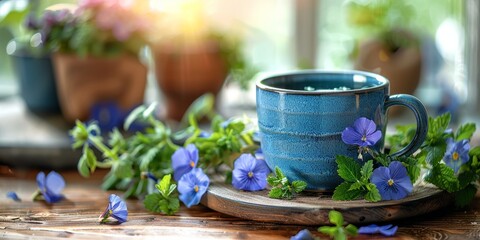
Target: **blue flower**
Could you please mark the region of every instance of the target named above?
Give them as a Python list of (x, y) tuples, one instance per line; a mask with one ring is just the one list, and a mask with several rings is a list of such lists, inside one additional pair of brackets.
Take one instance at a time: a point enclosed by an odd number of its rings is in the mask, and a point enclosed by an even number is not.
[(199, 156), (198, 150), (194, 144), (190, 144), (185, 148), (180, 148), (176, 150), (172, 156), (171, 161), (172, 159), (172, 167), (174, 171), (174, 179), (178, 182), (181, 177), (185, 174), (189, 172), (194, 168), (195, 168), (198, 162)]
[(313, 240), (315, 239), (311, 233), (308, 229), (304, 229), (300, 231), (296, 234), (297, 235), (291, 237), (290, 240)]
[(37, 184), (40, 192), (44, 199), (48, 203), (54, 203), (58, 202), (63, 199), (63, 195), (61, 193), (65, 186), (65, 182), (62, 176), (55, 171), (51, 171), (45, 178), (44, 172), (39, 172), (36, 177)]
[(371, 224), (371, 225), (361, 227), (358, 229), (358, 233), (361, 234), (373, 234), (380, 233), (385, 236), (394, 236), (398, 228), (398, 226), (394, 226), (390, 224), (388, 225), (383, 226), (379, 226), (375, 224)]
[(116, 103), (112, 102), (104, 102), (102, 103), (98, 103), (92, 106), (91, 111), (91, 116), (92, 120), (98, 122), (98, 125), (102, 131), (110, 131), (116, 127), (120, 126), (124, 120), (124, 116), (122, 111)]
[(444, 161), (446, 165), (453, 169), (455, 173), (457, 173), (461, 166), (467, 162), (469, 161), (469, 152), (470, 148), (469, 141), (467, 140), (463, 140), (458, 142), (454, 142), (453, 138), (448, 138), (447, 141), (447, 146), (445, 154), (443, 158)]
[(203, 173), (202, 169), (198, 168), (193, 168), (191, 171), (183, 175), (178, 182), (178, 191), (180, 194), (179, 199), (189, 208), (194, 205), (197, 205), (200, 201), (203, 195), (207, 190), (210, 183), (208, 176)]
[(398, 200), (403, 198), (407, 196), (412, 190), (413, 186), (409, 177), (406, 169), (401, 162), (396, 161), (392, 161), (388, 167), (388, 168), (383, 166), (375, 169), (372, 174), (370, 181), (375, 184), (381, 196), (382, 200)]
[(127, 221), (128, 213), (127, 206), (125, 202), (118, 196), (112, 193), (109, 197), (109, 203), (104, 212), (100, 215), (99, 219), (100, 219), (101, 223), (105, 223), (110, 216), (117, 220), (120, 224)]
[(357, 145), (361, 147), (366, 147), (374, 145), (381, 139), (382, 135), (381, 131), (377, 129), (375, 122), (364, 117), (362, 117), (355, 120), (354, 125), (345, 129), (342, 133), (342, 140), (347, 144), (353, 145)]
[(237, 189), (249, 191), (257, 191), (265, 189), (267, 185), (266, 179), (270, 171), (265, 161), (254, 158), (251, 154), (243, 154), (234, 162), (234, 169), (232, 173), (232, 185)]
[(9, 198), (17, 202), (21, 202), (21, 200), (15, 192), (11, 191), (9, 191), (9, 193), (8, 191), (6, 195), (8, 199)]

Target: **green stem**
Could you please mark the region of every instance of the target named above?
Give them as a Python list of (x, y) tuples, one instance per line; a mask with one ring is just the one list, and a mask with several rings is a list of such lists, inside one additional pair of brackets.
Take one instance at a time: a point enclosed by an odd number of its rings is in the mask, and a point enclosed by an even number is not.
[[(106, 156), (110, 157), (111, 158), (116, 161), (120, 160), (119, 159), (119, 157), (111, 151), (111, 149), (106, 146), (100, 139), (100, 138), (94, 136), (92, 137), (89, 136), (89, 139), (92, 144)], [(111, 164), (110, 165), (111, 167)]]

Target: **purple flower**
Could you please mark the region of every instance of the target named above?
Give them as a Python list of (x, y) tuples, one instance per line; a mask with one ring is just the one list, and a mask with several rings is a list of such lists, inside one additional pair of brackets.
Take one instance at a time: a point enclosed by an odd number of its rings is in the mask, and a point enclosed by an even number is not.
[(65, 186), (65, 182), (62, 176), (55, 171), (51, 171), (45, 178), (44, 172), (39, 172), (36, 177), (37, 184), (40, 192), (44, 199), (48, 203), (54, 203), (58, 202), (63, 199), (63, 195), (61, 193)]
[(266, 179), (270, 171), (265, 161), (254, 158), (251, 154), (243, 154), (234, 162), (234, 169), (232, 173), (232, 185), (237, 189), (249, 191), (257, 191), (262, 190), (266, 188), (267, 183)]
[(109, 197), (109, 203), (105, 210), (100, 216), (99, 218), (101, 223), (105, 223), (110, 216), (117, 220), (120, 224), (127, 221), (128, 213), (127, 206), (125, 202), (118, 196), (112, 193)]
[(8, 199), (9, 198), (17, 202), (21, 202), (21, 200), (15, 192), (11, 191), (9, 191), (9, 193), (8, 191), (6, 195)]
[(174, 171), (174, 179), (178, 182), (181, 177), (185, 174), (189, 172), (194, 168), (195, 168), (198, 162), (199, 156), (198, 150), (194, 144), (190, 144), (185, 148), (180, 148), (176, 150), (172, 156), (171, 161), (172, 159), (172, 167)]
[(377, 129), (375, 122), (364, 117), (362, 117), (355, 120), (354, 125), (345, 129), (342, 133), (342, 140), (347, 144), (353, 145), (357, 145), (361, 147), (366, 147), (374, 145), (381, 139), (382, 135), (381, 131)]
[(297, 235), (291, 237), (290, 240), (314, 240), (314, 238), (310, 231), (308, 229), (304, 229), (300, 231), (296, 234)]
[(447, 166), (448, 166), (453, 169), (455, 173), (457, 173), (461, 166), (467, 162), (469, 161), (469, 152), (470, 148), (469, 141), (465, 139), (461, 141), (457, 142), (455, 142), (452, 138), (448, 138), (447, 141), (447, 146), (445, 154), (443, 158), (443, 160)]
[(383, 166), (375, 169), (372, 174), (370, 181), (375, 184), (383, 200), (398, 200), (403, 198), (407, 196), (412, 190), (413, 186), (405, 168), (402, 163), (397, 161), (392, 161), (388, 167), (388, 168)]
[(207, 191), (210, 181), (208, 176), (203, 173), (202, 169), (198, 168), (193, 168), (191, 171), (183, 175), (178, 182), (178, 190), (180, 194), (179, 199), (189, 208), (194, 205), (197, 205), (200, 201), (203, 195)]
[(358, 233), (361, 234), (373, 234), (380, 233), (385, 236), (394, 236), (398, 228), (398, 226), (394, 226), (390, 224), (388, 225), (383, 226), (379, 226), (375, 224), (371, 224), (371, 225), (361, 227), (358, 229)]

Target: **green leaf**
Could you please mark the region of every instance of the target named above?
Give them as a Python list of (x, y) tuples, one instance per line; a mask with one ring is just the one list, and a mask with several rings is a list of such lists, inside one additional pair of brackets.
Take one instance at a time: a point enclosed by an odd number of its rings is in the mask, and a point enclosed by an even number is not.
[(156, 186), (156, 187), (159, 191), (164, 197), (168, 197), (168, 193), (170, 192), (171, 178), (171, 174), (167, 174), (169, 175), (165, 175), (161, 180)]
[(307, 186), (307, 183), (303, 181), (297, 180), (298, 181), (293, 181), (292, 183), (292, 187), (295, 192), (298, 193), (302, 192)]
[(142, 117), (142, 113), (144, 112), (146, 108), (145, 105), (140, 105), (142, 106), (139, 106), (130, 112), (130, 113), (127, 117), (124, 122), (124, 130), (128, 130), (133, 123), (134, 122), (141, 117)]
[(318, 232), (331, 236), (334, 236), (336, 233), (338, 228), (333, 226), (322, 226), (318, 228)]
[(165, 194), (168, 196), (170, 196), (174, 191), (177, 187), (177, 185), (173, 183), (172, 183), (169, 188), (168, 192)]
[(88, 148), (87, 147), (85, 151), (86, 153), (86, 161), (87, 165), (91, 172), (94, 172), (96, 168), (97, 160), (97, 158), (92, 149)]
[(149, 165), (161, 150), (164, 147), (162, 146), (158, 146), (156, 147), (150, 148), (147, 152), (140, 157), (140, 167), (139, 165), (140, 170), (144, 172), (149, 170)]
[(345, 230), (347, 234), (348, 235), (353, 236), (357, 236), (358, 234), (358, 228), (355, 226), (351, 224), (348, 224), (345, 228)]
[(465, 139), (469, 140), (473, 135), (476, 129), (476, 125), (473, 123), (466, 123), (468, 124), (461, 125), (458, 129), (455, 136), (455, 141), (457, 141), (457, 142)]
[(476, 147), (470, 149), (469, 154), (471, 156), (480, 156), (480, 146), (476, 146)]
[(170, 197), (168, 203), (168, 208), (169, 210), (165, 212), (168, 215), (172, 215), (178, 211), (180, 207), (180, 203), (178, 198), (176, 197)]
[(149, 194), (145, 197), (144, 202), (143, 202), (146, 209), (152, 212), (161, 212), (160, 201), (161, 200), (163, 199), (161, 195), (158, 193), (151, 193), (153, 194)]
[(406, 168), (407, 169), (407, 173), (413, 185), (413, 183), (415, 183), (420, 175), (421, 169), (416, 158), (412, 157), (410, 157), (401, 159), (400, 160)]
[(275, 168), (275, 174), (277, 178), (277, 179), (281, 179), (285, 178), (285, 177), (281, 169), (277, 166)]
[(442, 135), (448, 127), (451, 119), (451, 117), (450, 113), (446, 113), (435, 118), (431, 118), (431, 116), (429, 119), (427, 138), (434, 139)]
[(370, 160), (363, 165), (360, 171), (362, 178), (362, 179), (364, 182), (368, 182), (372, 174), (373, 170), (373, 162), (374, 161)]
[(451, 193), (459, 190), (459, 182), (457, 178), (454, 173), (453, 169), (444, 164), (438, 164), (432, 168), (426, 176), (425, 179), (426, 181), (431, 183), (438, 187)]
[(369, 190), (365, 195), (365, 200), (372, 202), (377, 202), (381, 200), (381, 196), (375, 184), (371, 183), (369, 183), (367, 187)]
[(196, 119), (201, 119), (214, 111), (215, 98), (213, 94), (210, 93), (206, 93), (195, 100), (189, 107), (182, 118), (181, 122), (181, 126), (185, 126), (187, 125), (189, 121), (189, 117), (192, 116)]
[(154, 212), (163, 213), (168, 215), (172, 215), (178, 211), (180, 207), (180, 205), (179, 201), (177, 197), (173, 197), (165, 198), (161, 195), (158, 193), (154, 193), (146, 196), (144, 200), (144, 205), (146, 209), (152, 212)]
[(88, 167), (87, 160), (87, 154), (88, 153), (84, 152), (79, 160), (77, 164), (77, 169), (81, 176), (85, 177), (89, 177), (90, 175), (90, 171)]
[(132, 164), (131, 162), (125, 159), (123, 160), (115, 161), (112, 166), (112, 170), (117, 177), (122, 179), (129, 178), (133, 177), (133, 173)]
[(447, 143), (443, 142), (433, 146), (428, 146), (424, 149), (427, 153), (426, 158), (426, 162), (432, 165), (437, 165), (442, 159), (445, 153), (446, 149), (446, 144)]
[(457, 192), (455, 192), (455, 206), (462, 208), (467, 207), (472, 202), (475, 197), (477, 191), (477, 187), (473, 184), (469, 184), (463, 189)]
[(361, 175), (360, 170), (361, 168), (359, 164), (352, 158), (340, 155), (336, 157), (336, 162), (338, 165), (338, 169), (337, 171), (340, 177), (346, 181), (353, 182), (360, 180)]
[(271, 198), (278, 199), (282, 198), (283, 194), (283, 192), (281, 188), (280, 188), (275, 187), (271, 189), (268, 195)]
[(350, 190), (352, 183), (348, 182), (343, 182), (343, 183), (336, 187), (333, 194), (332, 199), (335, 200), (339, 200), (343, 201), (348, 200), (353, 200), (357, 199), (362, 196), (363, 192), (364, 191), (358, 190)]
[(366, 183), (360, 182), (354, 182), (356, 183), (351, 183), (351, 185), (349, 189), (348, 190), (348, 191), (357, 190), (362, 190), (364, 188), (365, 184)]
[(344, 220), (342, 214), (339, 212), (334, 210), (330, 210), (332, 211), (329, 211), (329, 221), (333, 224), (334, 224), (338, 227), (339, 227), (343, 226)]

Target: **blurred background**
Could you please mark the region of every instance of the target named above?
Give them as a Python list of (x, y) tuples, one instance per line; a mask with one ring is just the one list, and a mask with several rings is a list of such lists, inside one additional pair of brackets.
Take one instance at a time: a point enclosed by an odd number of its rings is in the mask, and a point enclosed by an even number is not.
[[(15, 159), (30, 159), (34, 156), (47, 159), (61, 158), (69, 150), (68, 131), (75, 119), (100, 121), (107, 130), (120, 125), (127, 113), (139, 104), (158, 102), (158, 117), (174, 123), (179, 121), (190, 104), (203, 93), (211, 93), (216, 96), (216, 110), (227, 117), (246, 114), (255, 118), (255, 95), (254, 76), (267, 72), (286, 71), (296, 69), (355, 69), (379, 73), (391, 80), (391, 94), (404, 93), (413, 94), (423, 101), (432, 116), (450, 111), (456, 124), (468, 121), (480, 122), (479, 76), (478, 65), (480, 51), (478, 47), (480, 16), (480, 4), (475, 0), (284, 0), (204, 1), (182, 0), (79, 0), (0, 0), (0, 161), (11, 162)], [(401, 109), (391, 111), (391, 122), (398, 123), (411, 119), (410, 113)], [(39, 160), (24, 160), (31, 164), (36, 165)]]

